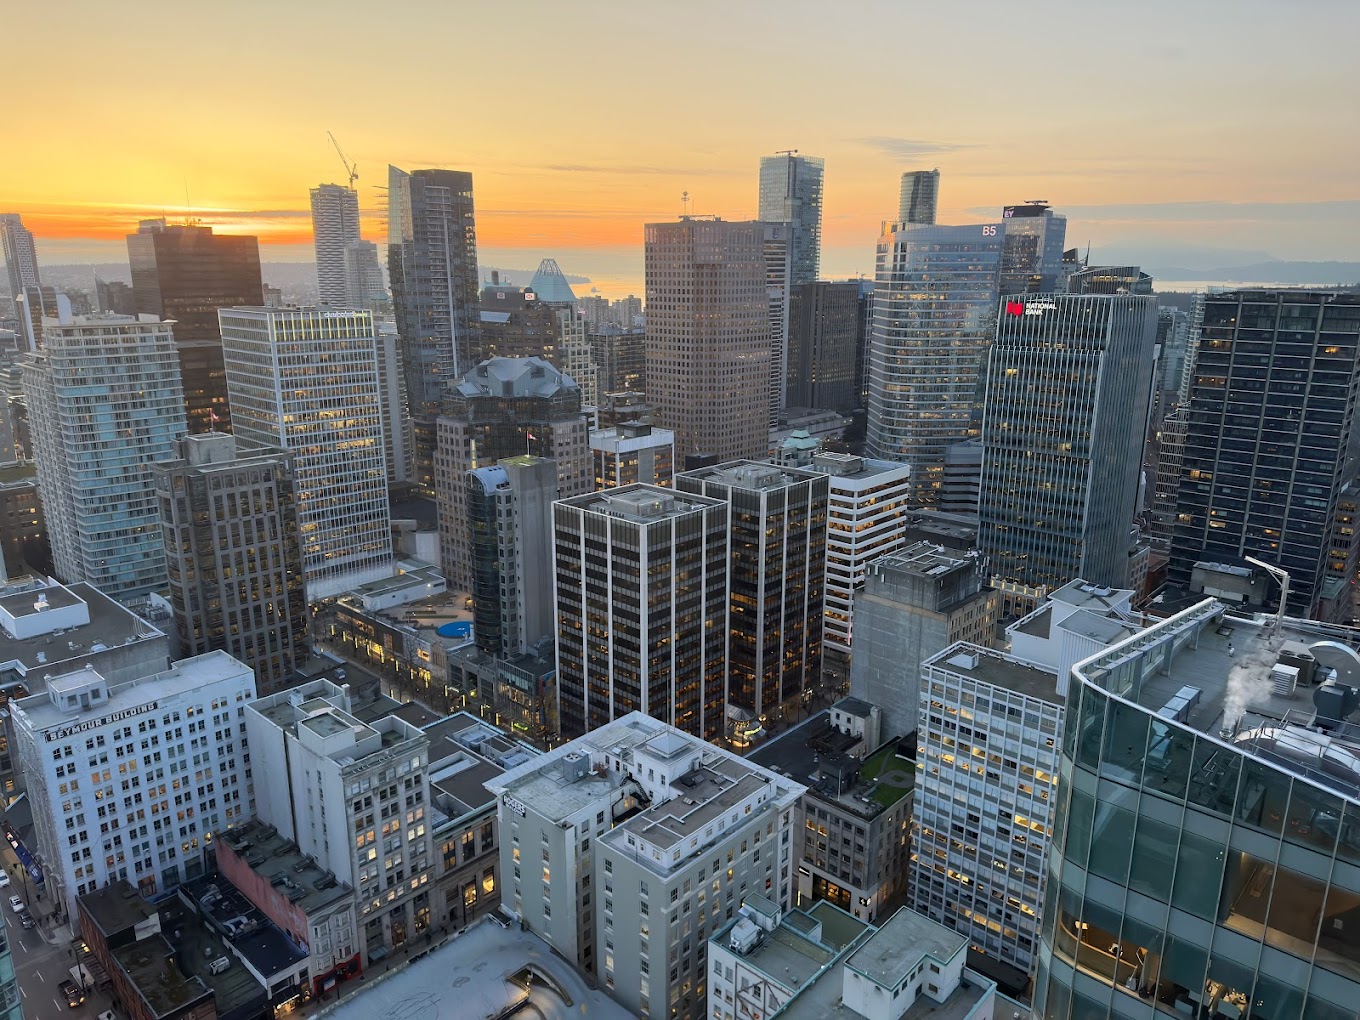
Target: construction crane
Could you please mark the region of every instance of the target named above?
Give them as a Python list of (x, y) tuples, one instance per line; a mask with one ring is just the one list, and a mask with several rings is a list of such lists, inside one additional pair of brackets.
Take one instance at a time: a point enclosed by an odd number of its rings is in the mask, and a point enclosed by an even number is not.
[(350, 161), (344, 153), (334, 135), (328, 131), (327, 133), (330, 140), (346, 169), (348, 174), (348, 183), (351, 190), (354, 190), (355, 182), (358, 178), (357, 166)]

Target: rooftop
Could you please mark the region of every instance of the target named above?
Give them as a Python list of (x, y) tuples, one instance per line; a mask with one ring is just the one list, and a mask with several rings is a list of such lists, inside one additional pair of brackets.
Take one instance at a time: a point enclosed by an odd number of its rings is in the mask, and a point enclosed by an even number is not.
[(701, 511), (708, 507), (723, 505), (721, 500), (647, 484), (634, 484), (600, 492), (592, 493), (560, 501), (561, 505), (579, 508), (592, 513), (623, 518), (638, 523), (671, 518)]
[[(861, 1014), (843, 1003), (843, 968), (839, 965), (832, 968), (777, 1014), (777, 1020), (862, 1020)], [(987, 997), (994, 994), (994, 983), (970, 970), (964, 970), (964, 980), (942, 1004), (922, 994), (902, 1015), (900, 1020), (968, 1020)]]
[[(381, 1016), (419, 1016), (423, 1020), (490, 1020), (511, 1014), (543, 1020), (631, 1020), (633, 1015), (602, 992), (591, 989), (572, 967), (539, 938), (514, 926), (505, 927), (488, 916), (418, 961), (377, 980), (369, 980), (368, 987), (328, 1012), (328, 1020), (369, 1020)], [(524, 971), (532, 965), (537, 981), (527, 982)]]
[(681, 485), (681, 479), (691, 480), (724, 487), (752, 491), (771, 491), (787, 487), (820, 475), (806, 469), (778, 466), (767, 461), (735, 460), (712, 466), (690, 470), (676, 476), (677, 486)]
[[(230, 852), (243, 859), (253, 872), (277, 888), (305, 913), (311, 915), (351, 896), (351, 890), (300, 850), (296, 844), (279, 834), (274, 827), (254, 818), (222, 834), (217, 841), (217, 853)], [(287, 880), (287, 884), (274, 881), (281, 876)]]
[(106, 937), (136, 926), (156, 915), (156, 909), (147, 901), (125, 880), (117, 880), (80, 897), (80, 904)]
[(157, 1018), (165, 1016), (212, 996), (212, 992), (199, 977), (183, 975), (175, 961), (175, 950), (163, 936), (156, 935), (112, 950), (113, 958)]
[(1048, 702), (1059, 702), (1063, 699), (1057, 694), (1057, 679), (1055, 673), (1020, 662), (1002, 653), (966, 643), (957, 643), (924, 661), (921, 665), (947, 670), (1000, 688)]
[(59, 670), (62, 662), (98, 651), (147, 640), (165, 639), (164, 633), (84, 581), (67, 586), (30, 587), (10, 586), (19, 589), (0, 596), (0, 610), (18, 617), (34, 614), (33, 605), (38, 594), (44, 594), (50, 607), (83, 601), (88, 609), (89, 623), (65, 629), (63, 633), (48, 633), (17, 639), (0, 626), (0, 668), (12, 667), (21, 675), (34, 672), (41, 674)]
[(927, 957), (943, 966), (968, 947), (968, 938), (910, 909), (902, 908), (895, 913), (848, 957), (846, 966), (884, 988), (894, 989)]
[[(797, 920), (813, 921), (808, 915), (800, 911), (795, 911), (786, 917), (780, 925), (767, 933), (761, 941), (741, 957), (741, 962), (795, 993), (805, 987), (836, 958), (837, 949), (812, 940), (807, 932), (800, 932)], [(748, 919), (739, 914), (734, 919), (716, 933), (713, 938), (723, 945), (727, 945), (732, 929)]]
[(667, 800), (657, 803), (628, 819), (602, 838), (619, 843), (617, 834), (620, 830), (637, 836), (663, 851), (670, 849), (711, 825), (720, 817), (769, 784), (769, 774), (762, 770), (758, 771), (739, 759), (718, 758), (688, 773), (672, 784), (673, 795)]
[(1054, 601), (1059, 601), (1077, 608), (1085, 608), (1100, 613), (1115, 609), (1128, 602), (1136, 593), (1131, 590), (1117, 589), (1093, 585), (1082, 580), (1074, 580), (1054, 591), (1047, 597)]
[(575, 382), (544, 359), (538, 357), (520, 358), (493, 357), (478, 364), (453, 387), (455, 393), (465, 398), (492, 397), (552, 397), (562, 390), (574, 390), (578, 388)]
[[(845, 753), (861, 742), (858, 738), (840, 732), (831, 725), (829, 711), (823, 710), (806, 721), (756, 748), (748, 756), (748, 760), (806, 785), (809, 795), (834, 803), (867, 819), (876, 817), (914, 789), (914, 762), (896, 758), (897, 739), (892, 740), (868, 756), (861, 765)], [(852, 769), (858, 770), (858, 781), (843, 783), (839, 777)]]
[(973, 570), (976, 558), (958, 554), (954, 551), (926, 541), (922, 541), (882, 557), (877, 562), (881, 567), (931, 578), (942, 578), (959, 571)]

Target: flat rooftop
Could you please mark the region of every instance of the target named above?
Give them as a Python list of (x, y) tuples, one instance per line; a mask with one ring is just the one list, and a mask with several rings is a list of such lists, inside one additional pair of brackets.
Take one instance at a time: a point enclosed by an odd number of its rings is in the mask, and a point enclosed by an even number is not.
[[(274, 827), (254, 818), (221, 834), (217, 839), (244, 860), (254, 873), (270, 884), (278, 877), (286, 878), (289, 884), (276, 886), (302, 911), (310, 915), (349, 897), (352, 892), (345, 883), (337, 880), (311, 858), (300, 851), (296, 844), (279, 834)], [(219, 879), (219, 884), (226, 884), (225, 879)]]
[(722, 500), (653, 485), (635, 484), (559, 501), (564, 505), (602, 515), (618, 517), (638, 523), (677, 517), (697, 512), (709, 507), (722, 505)]
[(822, 477), (823, 473), (800, 468), (786, 467), (765, 461), (745, 460), (735, 460), (712, 466), (689, 470), (675, 476), (678, 484), (681, 478), (725, 487), (753, 491), (772, 491), (815, 478)]
[(199, 977), (182, 973), (175, 961), (176, 952), (163, 935), (153, 936), (112, 950), (113, 959), (139, 993), (156, 1017), (166, 1016), (209, 997), (213, 993)]
[(147, 901), (125, 880), (119, 880), (79, 897), (80, 904), (107, 937), (142, 923), (156, 914), (157, 910)]
[[(863, 1020), (863, 1016), (843, 1003), (843, 966), (832, 967), (778, 1014), (778, 1020)], [(966, 970), (965, 979), (942, 1004), (922, 994), (902, 1015), (901, 1020), (966, 1020), (988, 995), (994, 995), (994, 985), (982, 976)]]
[[(506, 928), (487, 916), (418, 961), (367, 983), (357, 994), (326, 1011), (327, 1020), (372, 1020), (376, 1017), (418, 1017), (422, 1020), (489, 1020), (509, 1015), (540, 1020), (633, 1020), (633, 1015), (600, 991), (590, 988), (573, 967), (539, 938), (512, 925)], [(527, 967), (532, 967), (539, 979), (530, 985), (524, 978)]]
[(988, 684), (1052, 703), (1062, 703), (1063, 699), (1057, 692), (1057, 678), (1055, 673), (1016, 661), (999, 652), (968, 644), (957, 644), (923, 661), (923, 666), (932, 665)]
[(846, 966), (885, 988), (896, 988), (927, 956), (942, 965), (967, 949), (969, 938), (907, 908), (897, 911), (847, 958)]
[(84, 601), (88, 607), (90, 623), (66, 629), (62, 634), (44, 634), (18, 640), (0, 628), (0, 666), (14, 662), (21, 673), (53, 673), (63, 661), (90, 654), (97, 644), (109, 649), (146, 640), (165, 638), (163, 632), (85, 582), (78, 582), (69, 586), (27, 587), (18, 592), (0, 596), (0, 606), (17, 618), (33, 615), (38, 594), (45, 595), (50, 607), (65, 607)]
[(664, 851), (670, 849), (706, 828), (739, 804), (769, 784), (767, 776), (738, 760), (719, 758), (691, 771), (672, 784), (674, 795), (667, 801), (653, 805), (619, 825), (602, 839), (619, 842), (619, 831), (631, 833)]
[[(772, 931), (765, 933), (762, 941), (741, 957), (742, 963), (763, 974), (784, 987), (797, 991), (805, 987), (826, 967), (836, 959), (836, 948), (812, 940), (808, 935), (797, 930), (804, 925), (793, 923), (795, 918), (810, 921), (807, 915), (796, 911), (787, 916), (781, 924)], [(726, 947), (733, 928), (746, 918), (738, 915), (712, 937)]]
[(485, 784), (500, 776), (504, 770), (470, 751), (460, 749), (453, 756), (445, 758), (436, 765), (432, 763), (430, 773), (431, 795), (434, 807), (448, 817), (453, 818), (493, 807), (497, 797)]
[(1099, 613), (1107, 612), (1127, 602), (1135, 593), (1130, 590), (1117, 589), (1098, 586), (1081, 580), (1073, 580), (1049, 594), (1049, 599), (1061, 602), (1074, 607), (1089, 609)]
[(932, 578), (941, 578), (958, 571), (972, 569), (976, 559), (929, 542), (922, 541), (880, 558), (878, 562), (884, 567)]
[(500, 729), (464, 710), (422, 727), (430, 742), (429, 760), (433, 765), (463, 749), (470, 750), (503, 770), (514, 768), (542, 754), (539, 750), (509, 737)]

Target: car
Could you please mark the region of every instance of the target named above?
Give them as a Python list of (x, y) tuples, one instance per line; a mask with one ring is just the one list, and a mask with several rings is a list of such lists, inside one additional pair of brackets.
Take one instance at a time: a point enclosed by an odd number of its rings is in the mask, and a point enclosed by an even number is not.
[(36, 927), (36, 922), (31, 913), (25, 911), (19, 915), (21, 926), (25, 929), (32, 929)]
[(91, 954), (91, 950), (88, 944), (85, 940), (81, 939), (77, 943), (79, 951), (81, 955), (87, 955)]
[(61, 992), (66, 998), (69, 1007), (73, 1009), (84, 1003), (85, 999), (84, 993), (81, 989), (75, 982), (68, 979), (62, 982), (59, 987)]
[(23, 900), (18, 895), (11, 895), (9, 898), (9, 904), (11, 908), (16, 914), (24, 912), (26, 908)]
[(7, 888), (10, 884), (10, 879), (8, 874), (4, 870), (0, 869), (0, 888)]

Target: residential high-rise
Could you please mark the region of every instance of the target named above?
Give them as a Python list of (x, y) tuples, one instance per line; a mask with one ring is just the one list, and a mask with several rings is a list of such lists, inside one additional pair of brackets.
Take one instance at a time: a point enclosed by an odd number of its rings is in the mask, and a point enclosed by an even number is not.
[(726, 703), (729, 720), (735, 724), (783, 712), (800, 712), (819, 687), (822, 677), (824, 600), (827, 552), (829, 480), (825, 474), (763, 462), (736, 461), (676, 474), (676, 490), (723, 500), (729, 507), (729, 637)]
[[(148, 894), (165, 893), (212, 870), (213, 839), (254, 814), (252, 773), (241, 709), (256, 697), (252, 670), (221, 650), (175, 662), (169, 669), (115, 685), (92, 667), (48, 679), (45, 690), (9, 703), (19, 770), (24, 777), (49, 895), (75, 916), (75, 898), (118, 879), (126, 879)], [(159, 790), (166, 773), (185, 772)]]
[(562, 500), (554, 506), (554, 599), (556, 611), (559, 717), (562, 735), (573, 738), (638, 710), (706, 740), (724, 735), (728, 604), (728, 508), (721, 500), (650, 486), (637, 485)]
[(171, 322), (180, 363), (189, 432), (231, 431), (232, 409), (229, 405), (217, 310), (229, 307), (262, 305), (264, 299), (258, 242), (255, 237), (218, 235), (209, 227), (186, 224), (167, 224), (164, 219), (142, 220), (136, 233), (126, 237), (137, 312)]
[(1197, 561), (1236, 563), (1252, 555), (1290, 572), (1288, 612), (1336, 621), (1352, 618), (1350, 587), (1355, 573), (1354, 550), (1336, 555), (1339, 501), (1360, 473), (1360, 430), (1354, 423), (1360, 374), (1360, 294), (1297, 290), (1244, 290), (1207, 296), (1187, 420), (1181, 479), (1168, 573), (1169, 583), (1185, 589)]
[[(1032, 1014), (1043, 1020), (1079, 1017), (1145, 1019), (1178, 1015), (1350, 1020), (1360, 1000), (1356, 916), (1360, 903), (1360, 790), (1354, 689), (1360, 684), (1360, 663), (1351, 649), (1353, 634), (1295, 619), (1251, 618), (1212, 598), (1136, 631), (1070, 669), (1066, 725), (1061, 734), (1056, 805)], [(1275, 338), (1278, 306), (1295, 303), (1294, 295), (1252, 311), (1233, 341), (1249, 343), (1254, 327)], [(1299, 301), (1300, 333), (1326, 308)]]
[(822, 158), (798, 155), (795, 150), (761, 158), (759, 186), (759, 219), (768, 223), (788, 223), (790, 230), (791, 265), (789, 283), (796, 284), (812, 282), (819, 278), (822, 223), (823, 184), (825, 163)]
[(337, 307), (366, 307), (355, 300), (358, 296), (349, 290), (347, 275), (347, 247), (360, 239), (358, 196), (353, 187), (334, 184), (323, 184), (310, 190), (311, 207), (319, 304)]
[(970, 437), (981, 360), (994, 333), (998, 295), (998, 276), (1005, 226), (999, 223), (962, 226), (919, 226), (888, 224), (878, 243), (868, 370), (868, 408), (866, 452), (875, 458), (905, 462), (912, 466), (916, 502), (931, 506), (939, 501), (947, 447)]
[(344, 264), (345, 284), (348, 306), (356, 308), (366, 308), (376, 315), (390, 313), (390, 303), (385, 285), (382, 267), (379, 261), (377, 244), (358, 238), (347, 243), (344, 250)]
[(988, 354), (982, 437), (984, 454), (979, 507), (979, 546), (995, 577), (1033, 587), (1057, 588), (1078, 577), (1099, 585), (1122, 588), (1128, 584), (1129, 534), (1137, 508), (1144, 441), (1154, 367), (1157, 316), (1154, 296), (1049, 294), (1006, 298)]
[(401, 357), (401, 342), (392, 322), (378, 322), (376, 339), (377, 362), (386, 469), (389, 489), (410, 485), (414, 478), (414, 442), (405, 377)]
[(237, 414), (235, 434), (248, 443), (292, 452), (303, 578), (309, 603), (337, 595), (349, 588), (390, 575), (393, 558), (375, 332), (369, 311), (316, 308), (230, 308), (220, 312), (228, 385)]
[(818, 281), (794, 286), (790, 293), (785, 404), (789, 407), (828, 409), (848, 414), (860, 405), (854, 374), (860, 313), (860, 285), (858, 281), (840, 282)]
[(179, 362), (169, 323), (110, 316), (45, 320), (43, 348), (22, 367), (34, 454), (56, 572), (66, 582), (87, 581), (115, 598), (142, 594), (164, 587), (167, 578), (158, 507), (151, 480), (151, 463), (173, 455), (173, 440), (187, 431)]
[(179, 648), (176, 657), (186, 658), (220, 648), (254, 669), (258, 693), (267, 694), (286, 687), (310, 653), (307, 606), (303, 590), (291, 455), (278, 450), (241, 450), (234, 435), (208, 433), (177, 439), (172, 460), (159, 461), (153, 467)]
[(475, 638), (479, 648), (486, 654), (502, 658), (527, 653), (532, 645), (554, 632), (552, 601), (552, 505), (557, 497), (557, 471), (552, 460), (524, 455), (502, 459), (493, 466), (475, 468), (466, 473), (468, 524), (470, 535)]
[(675, 431), (677, 457), (703, 452), (724, 460), (767, 455), (771, 348), (764, 223), (687, 218), (676, 223), (650, 224), (645, 228), (646, 290), (646, 390), (657, 424)]
[(901, 176), (898, 222), (903, 224), (936, 225), (940, 177), (940, 170), (905, 171)]
[(43, 570), (50, 561), (51, 554), (40, 493), (38, 488), (36, 465), (29, 463), (0, 468), (0, 585), (8, 577), (20, 577), (36, 570)]
[(435, 491), (439, 514), (440, 546), (444, 574), (451, 588), (467, 590), (472, 583), (472, 566), (468, 522), (466, 472), (474, 468), (493, 465), (503, 458), (534, 454), (555, 462), (558, 481), (558, 499), (592, 491), (588, 420), (583, 415), (579, 388), (556, 368), (540, 358), (492, 358), (476, 366), (450, 390), (448, 413), (438, 419), (438, 444), (435, 463)]
[(674, 433), (641, 422), (631, 421), (608, 428), (592, 429), (589, 436), (593, 467), (594, 488), (599, 491), (636, 483), (670, 487), (674, 471)]
[(1062, 290), (1065, 276), (1063, 258), (1067, 218), (1053, 213), (1046, 203), (1030, 202), (1022, 205), (1004, 207), (1002, 224), (1004, 237), (1000, 268), (1000, 291), (1002, 295), (1030, 293), (1047, 293)]
[(632, 712), (485, 782), (498, 798), (504, 905), (524, 926), (589, 975), (634, 1015), (694, 1020), (713, 1015), (707, 1004), (704, 940), (724, 926), (744, 899), (789, 904), (794, 879), (791, 852), (795, 806), (805, 786), (639, 712)]
[(12, 298), (17, 298), (26, 287), (41, 287), (41, 282), (39, 265), (33, 235), (23, 224), (20, 214), (6, 213), (0, 215), (0, 250), (5, 260), (9, 283), (9, 292)]

